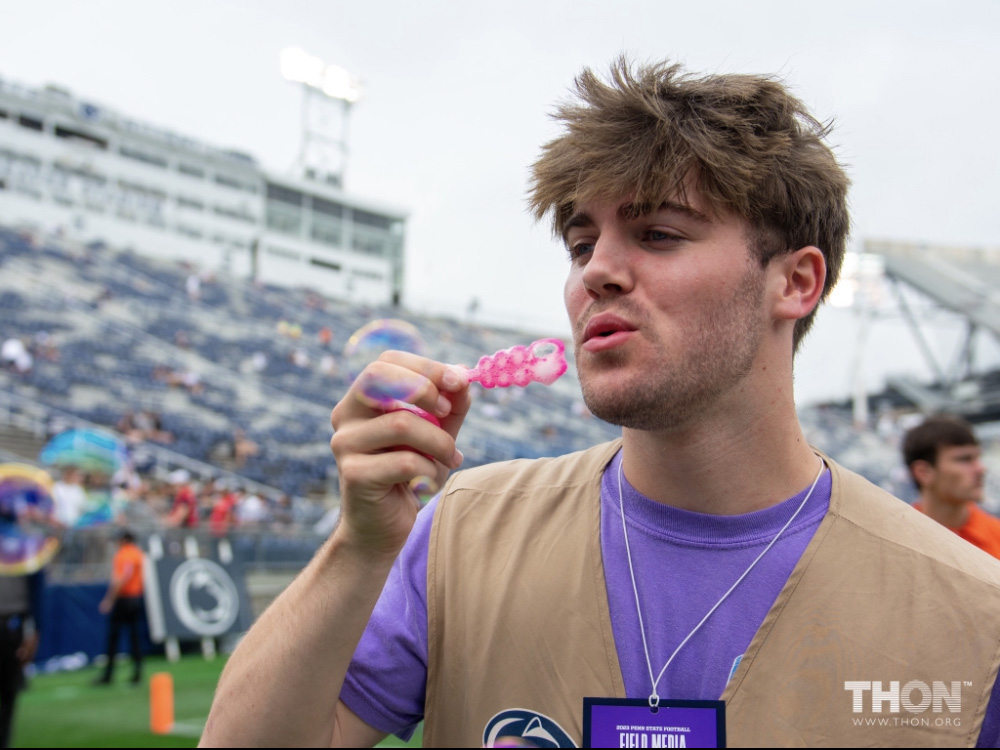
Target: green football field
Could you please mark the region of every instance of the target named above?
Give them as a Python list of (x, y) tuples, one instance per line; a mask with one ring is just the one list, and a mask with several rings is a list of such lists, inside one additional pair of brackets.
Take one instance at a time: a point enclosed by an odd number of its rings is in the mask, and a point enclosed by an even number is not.
[[(117, 683), (110, 686), (94, 686), (92, 682), (98, 673), (97, 669), (38, 676), (31, 680), (29, 689), (19, 695), (11, 747), (195, 747), (202, 732), (216, 684), (224, 662), (222, 658), (210, 662), (191, 654), (172, 664), (161, 658), (150, 658), (144, 662), (145, 681), (135, 688), (126, 682), (132, 667), (127, 663), (119, 664), (116, 673)], [(150, 732), (149, 676), (157, 672), (169, 672), (173, 675), (175, 727), (169, 735), (157, 735)], [(390, 736), (380, 747), (407, 746)], [(418, 731), (409, 746), (420, 746), (420, 738)]]

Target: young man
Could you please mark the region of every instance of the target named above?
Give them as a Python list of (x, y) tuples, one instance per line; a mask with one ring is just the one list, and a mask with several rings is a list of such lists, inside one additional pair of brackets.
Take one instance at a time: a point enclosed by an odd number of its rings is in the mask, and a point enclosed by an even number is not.
[[(428, 746), (479, 746), (513, 734), (541, 746), (580, 745), (586, 721), (584, 698), (637, 699), (649, 724), (652, 705), (674, 700), (723, 700), (730, 745), (966, 744), (997, 741), (1000, 723), (990, 696), (1000, 657), (992, 629), (955, 640), (968, 622), (991, 622), (1000, 602), (1000, 568), (901, 503), (809, 448), (802, 434), (792, 399), (792, 354), (838, 274), (848, 233), (847, 178), (823, 140), (827, 132), (779, 82), (756, 76), (689, 77), (666, 63), (633, 69), (621, 60), (606, 83), (588, 71), (577, 80), (577, 100), (558, 110), (566, 131), (546, 146), (534, 169), (532, 204), (539, 218), (550, 213), (570, 255), (565, 293), (583, 392), (591, 412), (623, 426), (622, 440), (561, 458), (499, 464), (446, 476), (463, 461), (455, 442), (470, 403), (467, 384), (454, 368), (413, 355), (390, 352), (368, 367), (333, 413), (333, 446), (341, 479), (342, 517), (326, 546), (246, 636), (224, 670), (203, 743), (372, 745), (390, 731), (406, 736), (422, 718)], [(387, 411), (363, 394), (368, 378), (413, 382), (416, 405), (438, 417), (440, 428), (408, 411)], [(435, 477), (442, 491), (420, 514), (407, 486), (421, 476)], [(909, 712), (880, 725), (882, 707)], [(642, 739), (623, 730), (622, 747)]]
[(948, 416), (938, 416), (929, 418), (906, 433), (903, 444), (904, 460), (920, 493), (916, 507), (928, 516), (995, 557), (1000, 558), (1000, 521), (978, 507), (983, 498), (985, 470), (981, 460), (981, 449), (970, 425), (962, 419)]

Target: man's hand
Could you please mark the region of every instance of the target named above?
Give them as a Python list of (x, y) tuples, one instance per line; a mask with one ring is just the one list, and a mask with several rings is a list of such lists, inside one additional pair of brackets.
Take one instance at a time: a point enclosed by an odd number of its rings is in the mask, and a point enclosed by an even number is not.
[(21, 666), (25, 666), (33, 661), (39, 644), (39, 634), (36, 632), (24, 637), (21, 644), (16, 651), (16, 657)]
[[(470, 406), (468, 382), (456, 368), (408, 353), (393, 351), (384, 354), (364, 370), (332, 413), (331, 422), (335, 432), (330, 444), (337, 463), (340, 480), (342, 510), (340, 523), (334, 533), (344, 542), (364, 552), (396, 556), (412, 527), (418, 506), (408, 483), (419, 477), (430, 477), (435, 490), (441, 487), (450, 470), (459, 467), (463, 459), (454, 442)], [(440, 421), (440, 427), (410, 411), (397, 409), (365, 394), (372, 382), (393, 384), (414, 395), (406, 401), (431, 414)]]

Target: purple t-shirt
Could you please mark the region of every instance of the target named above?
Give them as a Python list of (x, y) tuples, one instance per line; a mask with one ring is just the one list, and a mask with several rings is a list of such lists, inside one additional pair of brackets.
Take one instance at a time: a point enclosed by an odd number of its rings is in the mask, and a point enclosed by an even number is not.
[[(772, 546), (679, 651), (656, 686), (661, 699), (718, 699), (764, 618), (828, 509), (831, 489), (830, 471), (826, 469), (803, 506), (809, 488), (767, 509), (737, 516), (715, 516), (680, 510), (643, 497), (622, 477), (622, 495), (630, 549), (653, 675), (656, 679), (673, 652), (762, 552), (802, 505), (801, 510)], [(412, 532), (389, 577), (350, 666), (340, 698), (371, 727), (408, 739), (423, 718), (427, 667), (427, 620), (426, 597), (427, 554), (433, 516), (438, 501), (437, 497), (419, 513)], [(618, 491), (620, 452), (605, 470), (601, 490), (601, 545), (613, 632), (627, 697), (646, 698), (651, 692), (651, 678), (644, 651), (624, 539)], [(994, 691), (979, 739), (979, 747), (993, 747), (1000, 738), (1000, 704)]]

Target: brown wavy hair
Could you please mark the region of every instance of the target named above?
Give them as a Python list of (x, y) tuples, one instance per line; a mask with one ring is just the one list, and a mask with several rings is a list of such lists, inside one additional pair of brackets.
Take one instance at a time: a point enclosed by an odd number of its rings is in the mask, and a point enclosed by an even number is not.
[[(822, 300), (826, 298), (839, 276), (849, 231), (847, 200), (849, 180), (825, 140), (832, 126), (818, 122), (782, 83), (772, 77), (734, 74), (693, 77), (676, 64), (665, 62), (634, 67), (624, 56), (614, 61), (607, 82), (587, 68), (575, 79), (575, 98), (559, 106), (553, 116), (564, 124), (564, 133), (544, 146), (542, 155), (533, 166), (529, 205), (538, 221), (551, 212), (555, 235), (562, 237), (576, 206), (597, 198), (614, 199), (627, 197), (637, 206), (658, 206), (667, 198), (684, 200), (686, 185), (694, 185), (713, 213), (732, 212), (747, 221), (750, 248), (764, 266), (777, 255), (811, 245), (819, 248), (826, 258), (827, 274)], [(795, 349), (814, 321), (816, 310), (795, 324)]]

